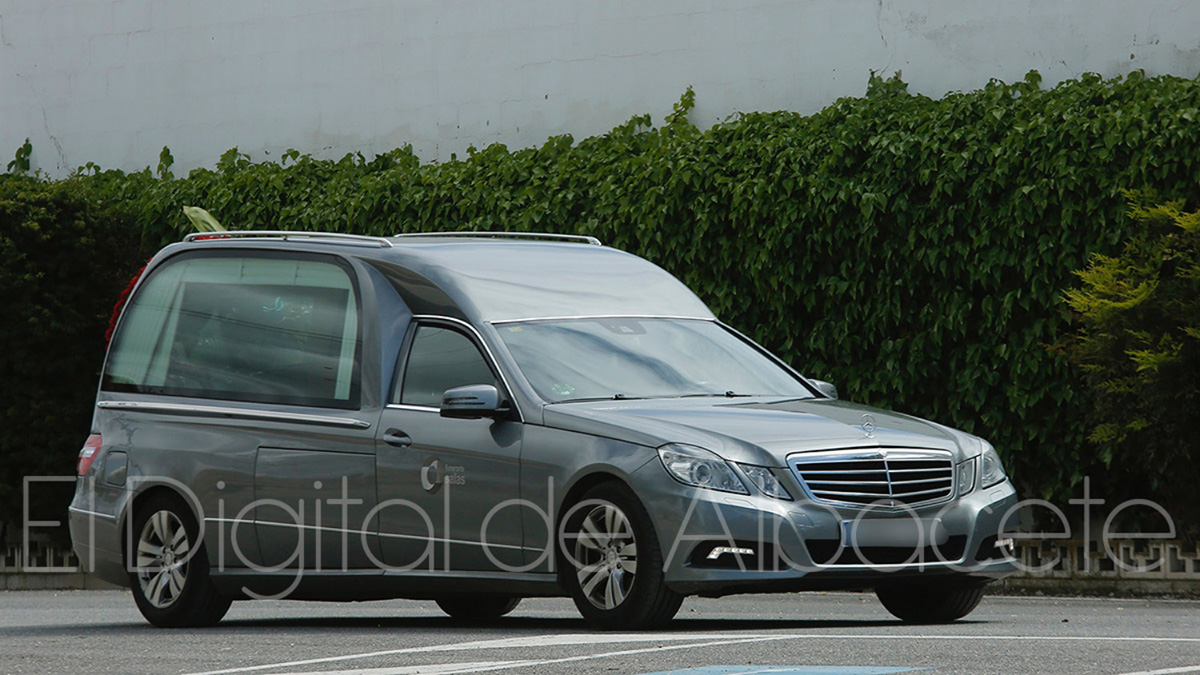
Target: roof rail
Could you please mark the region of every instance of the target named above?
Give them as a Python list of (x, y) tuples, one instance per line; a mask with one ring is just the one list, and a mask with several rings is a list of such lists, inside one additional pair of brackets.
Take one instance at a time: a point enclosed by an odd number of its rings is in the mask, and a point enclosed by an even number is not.
[(315, 239), (328, 240), (328, 243), (349, 243), (372, 244), (385, 248), (392, 247), (392, 242), (388, 238), (341, 233), (296, 231), (252, 231), (198, 232), (189, 234), (184, 238), (184, 242), (227, 239), (234, 238), (252, 238), (275, 239), (286, 241), (290, 239)]
[(531, 232), (501, 232), (479, 231), (455, 231), (453, 232), (423, 232), (405, 233), (394, 235), (396, 237), (465, 237), (492, 238), (539, 239), (569, 241), (601, 246), (601, 242), (598, 238), (587, 235), (578, 235)]

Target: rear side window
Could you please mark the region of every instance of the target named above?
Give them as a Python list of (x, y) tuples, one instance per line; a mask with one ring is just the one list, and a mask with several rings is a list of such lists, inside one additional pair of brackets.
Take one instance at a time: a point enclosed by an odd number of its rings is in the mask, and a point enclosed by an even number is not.
[(433, 325), (422, 325), (417, 330), (407, 361), (400, 400), (402, 404), (435, 408), (440, 407), (444, 391), (463, 386), (489, 384), (499, 387), (495, 376), (475, 344), (465, 335), (455, 330)]
[(187, 256), (157, 269), (130, 301), (117, 332), (101, 386), (107, 391), (148, 393), (243, 401), (344, 408), (358, 408), (360, 328), (357, 294), (346, 269), (324, 257), (283, 257), (277, 254), (244, 254), (236, 256)]

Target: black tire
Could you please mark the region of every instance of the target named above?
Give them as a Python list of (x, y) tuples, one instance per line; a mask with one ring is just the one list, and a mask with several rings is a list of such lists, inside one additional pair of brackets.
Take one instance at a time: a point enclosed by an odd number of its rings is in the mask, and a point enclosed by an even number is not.
[(446, 614), (455, 619), (466, 621), (477, 621), (497, 619), (513, 611), (521, 601), (520, 597), (498, 596), (484, 596), (480, 597), (466, 596), (446, 596), (436, 600), (437, 604)]
[(928, 624), (953, 622), (966, 616), (974, 610), (983, 597), (984, 584), (968, 584), (940, 581), (880, 587), (876, 589), (877, 598), (889, 612), (906, 623)]
[(641, 503), (629, 488), (617, 482), (607, 482), (589, 489), (568, 512), (560, 530), (560, 572), (562, 581), (571, 594), (578, 610), (590, 626), (602, 630), (633, 630), (654, 628), (669, 622), (678, 611), (684, 596), (669, 589), (664, 581), (663, 556), (651, 519)]
[(136, 604), (143, 615), (151, 624), (160, 627), (194, 627), (215, 625), (230, 608), (231, 599), (217, 593), (212, 587), (206, 551), (199, 537), (199, 528), (191, 511), (181, 497), (172, 493), (161, 492), (151, 495), (137, 506), (132, 525), (132, 541), (129, 546), (131, 587)]

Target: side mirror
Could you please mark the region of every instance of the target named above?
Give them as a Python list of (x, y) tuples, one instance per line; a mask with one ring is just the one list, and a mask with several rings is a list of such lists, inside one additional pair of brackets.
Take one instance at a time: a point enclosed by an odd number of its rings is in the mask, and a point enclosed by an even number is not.
[(836, 386), (828, 382), (819, 380), (809, 380), (821, 394), (831, 399), (838, 399), (838, 392)]
[(492, 385), (472, 385), (449, 389), (444, 392), (440, 409), (440, 416), (449, 418), (468, 419), (477, 419), (495, 415), (499, 407), (499, 394), (497, 388)]

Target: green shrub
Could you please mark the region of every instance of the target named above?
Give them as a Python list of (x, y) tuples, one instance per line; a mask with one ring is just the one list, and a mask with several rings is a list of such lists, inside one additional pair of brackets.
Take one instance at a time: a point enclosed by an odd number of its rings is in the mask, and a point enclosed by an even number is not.
[(1200, 497), (1195, 484), (1200, 472), (1200, 390), (1200, 211), (1184, 212), (1182, 202), (1153, 205), (1151, 196), (1134, 194), (1131, 215), (1138, 229), (1118, 256), (1094, 256), (1086, 269), (1077, 273), (1083, 284), (1065, 295), (1082, 326), (1077, 339), (1066, 344), (1069, 355), (1081, 364), (1095, 393), (1095, 424), (1089, 436), (1105, 466), (1120, 474), (1125, 498), (1152, 497), (1173, 506), (1176, 516), (1200, 524)]

